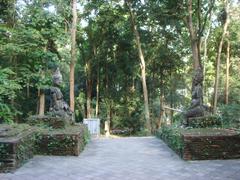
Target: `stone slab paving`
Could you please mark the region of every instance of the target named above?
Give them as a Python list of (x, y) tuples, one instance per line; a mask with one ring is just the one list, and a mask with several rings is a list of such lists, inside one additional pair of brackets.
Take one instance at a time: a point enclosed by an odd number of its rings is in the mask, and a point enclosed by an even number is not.
[(141, 138), (137, 137), (129, 137), (131, 138), (103, 139), (93, 140), (89, 143), (84, 151), (79, 157), (40, 156), (36, 156), (22, 167), (13, 173), (4, 174), (0, 174), (0, 180), (240, 180), (240, 160), (226, 160), (204, 161), (183, 161), (170, 149), (164, 144), (164, 142), (154, 137), (145, 137)]

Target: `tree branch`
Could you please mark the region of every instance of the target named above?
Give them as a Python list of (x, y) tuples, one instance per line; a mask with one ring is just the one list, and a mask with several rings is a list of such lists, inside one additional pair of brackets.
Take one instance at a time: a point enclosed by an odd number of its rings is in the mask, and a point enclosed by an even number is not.
[(203, 32), (205, 29), (205, 28), (207, 21), (208, 16), (210, 15), (214, 6), (215, 2), (215, 0), (211, 0), (211, 4), (204, 18), (204, 19), (202, 27), (199, 27), (199, 31), (198, 35), (199, 37), (202, 36)]

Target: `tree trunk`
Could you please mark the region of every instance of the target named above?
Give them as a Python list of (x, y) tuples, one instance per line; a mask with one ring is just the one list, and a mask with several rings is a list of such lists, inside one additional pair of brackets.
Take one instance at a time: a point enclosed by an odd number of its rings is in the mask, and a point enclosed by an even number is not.
[[(210, 23), (210, 26), (208, 30), (207, 31), (206, 37), (204, 39), (204, 48), (203, 61), (202, 66), (203, 64), (203, 86), (206, 88), (203, 88), (203, 94), (207, 93), (207, 90), (205, 84), (205, 78), (206, 70), (205, 63), (207, 62), (208, 48), (207, 50), (208, 40), (211, 30), (212, 26)], [(212, 22), (212, 13), (210, 13), (210, 17), (209, 18), (211, 24)], [(210, 99), (206, 98), (206, 102), (209, 102), (209, 100)]]
[(96, 87), (96, 103), (95, 112), (95, 116), (98, 117), (99, 109), (99, 84), (100, 78), (99, 80), (100, 76), (99, 78), (100, 73), (99, 68), (99, 61), (97, 57), (97, 48), (95, 44), (93, 42), (93, 48), (94, 60), (98, 61), (97, 62), (97, 75), (96, 80), (97, 78)]
[(37, 92), (39, 93), (37, 93), (38, 97), (38, 101), (36, 110), (38, 115), (44, 115), (45, 107), (45, 95), (43, 91), (39, 88)]
[(111, 133), (110, 132), (111, 128), (112, 114), (112, 106), (110, 101), (109, 103), (111, 104), (107, 104), (107, 120), (105, 122), (105, 133), (106, 137), (109, 137)]
[(226, 75), (225, 79), (226, 77), (225, 88), (225, 104), (228, 104), (229, 102), (229, 76), (230, 60), (230, 42), (228, 38), (227, 40), (227, 50), (226, 65)]
[(87, 105), (87, 118), (90, 118), (91, 116), (91, 107), (92, 91), (92, 86), (91, 71), (91, 66), (89, 60), (87, 63), (87, 69), (86, 67), (87, 75), (86, 85), (87, 93), (87, 103), (86, 101)]
[(229, 13), (228, 15), (229, 4), (227, 0), (225, 0), (225, 5), (226, 19), (224, 23), (223, 31), (221, 39), (219, 45), (217, 55), (216, 64), (215, 81), (214, 91), (213, 104), (213, 113), (216, 113), (217, 106), (218, 94), (219, 81), (220, 73), (221, 56), (222, 49), (223, 43), (227, 30), (227, 29), (229, 22)]
[(160, 108), (159, 119), (157, 124), (157, 128), (158, 130), (161, 126), (162, 121), (163, 123), (162, 119), (163, 121), (164, 109), (164, 95), (161, 91), (160, 99), (159, 97), (160, 103)]
[(45, 105), (45, 96), (44, 92), (40, 90), (39, 101), (39, 115), (44, 115)]
[(72, 16), (73, 14), (72, 20), (71, 37), (71, 54), (70, 71), (70, 75), (69, 79), (70, 85), (70, 108), (74, 113), (74, 107), (75, 103), (74, 100), (74, 73), (75, 63), (77, 58), (76, 55), (76, 29), (77, 17), (76, 0), (72, 0)]
[(99, 74), (100, 76), (99, 67), (99, 63), (98, 61), (97, 68), (97, 77), (96, 92), (96, 103), (95, 116), (98, 117), (99, 109), (99, 84), (100, 82), (99, 77), (100, 79)]
[(194, 27), (193, 26), (193, 21), (192, 16), (193, 12), (192, 5), (192, 0), (188, 0), (188, 19), (187, 24), (188, 22), (188, 28), (190, 36), (191, 46), (193, 57), (193, 66), (194, 70), (198, 70), (196, 69), (201, 68), (200, 57), (200, 39), (198, 39), (196, 31)]
[(148, 93), (148, 91), (146, 81), (146, 71), (144, 55), (143, 54), (141, 44), (139, 32), (138, 33), (137, 26), (135, 21), (135, 17), (131, 9), (131, 6), (129, 2), (127, 0), (126, 3), (129, 9), (131, 21), (133, 29), (134, 35), (135, 35), (136, 43), (138, 51), (139, 58), (140, 58), (141, 76), (143, 90), (144, 102), (145, 115), (146, 123), (146, 127), (151, 133), (151, 126), (149, 110)]

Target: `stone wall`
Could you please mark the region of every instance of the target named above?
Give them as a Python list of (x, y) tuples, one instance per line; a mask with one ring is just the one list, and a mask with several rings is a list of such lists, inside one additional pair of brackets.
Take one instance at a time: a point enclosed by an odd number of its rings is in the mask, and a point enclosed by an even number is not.
[(36, 154), (49, 155), (62, 155), (60, 156), (69, 155), (78, 156), (83, 149), (86, 143), (85, 140), (85, 134), (86, 128), (85, 130), (83, 126), (70, 126), (62, 130), (51, 130), (43, 132), (38, 134), (36, 142)]
[(33, 157), (34, 140), (33, 136), (34, 132), (32, 128), (28, 130), (23, 132), (17, 136), (5, 137), (1, 137), (0, 140), (0, 172), (7, 172), (12, 171), (16, 169), (29, 159)]
[(43, 155), (59, 155), (63, 156), (68, 155), (78, 156), (85, 146), (89, 138), (89, 134), (86, 126), (82, 125), (69, 125), (64, 128), (60, 129), (56, 129), (40, 127), (32, 127), (28, 125), (24, 124), (17, 124), (13, 126), (7, 125), (0, 125), (0, 172), (6, 172), (13, 171), (19, 167), (25, 162), (29, 159), (33, 157), (34, 154)]
[(182, 158), (185, 160), (199, 160), (222, 159), (233, 159), (240, 158), (240, 134), (235, 130), (225, 129), (203, 128), (186, 129), (182, 128), (178, 128), (169, 126), (164, 126), (166, 127), (161, 128), (157, 135), (159, 137), (172, 149)]
[(196, 133), (188, 134), (184, 134), (183, 132), (183, 143), (184, 141), (182, 157), (186, 160), (196, 160), (217, 159), (231, 159), (240, 158), (240, 135), (235, 132), (236, 131), (226, 130), (222, 130), (222, 132), (217, 133), (213, 131), (212, 134), (205, 135), (203, 134), (194, 134)]

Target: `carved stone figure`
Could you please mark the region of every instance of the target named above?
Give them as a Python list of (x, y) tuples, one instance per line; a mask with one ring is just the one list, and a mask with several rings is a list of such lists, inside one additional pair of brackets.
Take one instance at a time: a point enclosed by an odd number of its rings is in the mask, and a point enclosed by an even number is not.
[(188, 126), (188, 122), (190, 118), (199, 117), (204, 116), (206, 111), (207, 111), (207, 106), (203, 105), (203, 92), (202, 87), (203, 77), (203, 73), (201, 68), (199, 68), (195, 73), (194, 78), (193, 76), (192, 91), (192, 99), (190, 108), (184, 113), (186, 120), (184, 123), (185, 126)]
[(64, 116), (62, 117), (68, 116), (72, 116), (73, 113), (72, 112), (69, 107), (69, 106), (64, 100), (63, 95), (59, 87), (61, 87), (60, 86), (62, 82), (62, 76), (60, 72), (59, 68), (57, 68), (54, 73), (52, 78), (53, 82), (53, 87), (50, 88), (50, 94), (51, 98), (49, 111), (51, 115), (56, 116)]

